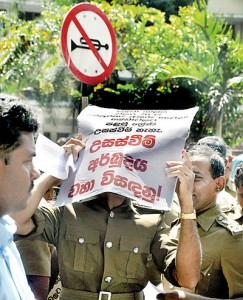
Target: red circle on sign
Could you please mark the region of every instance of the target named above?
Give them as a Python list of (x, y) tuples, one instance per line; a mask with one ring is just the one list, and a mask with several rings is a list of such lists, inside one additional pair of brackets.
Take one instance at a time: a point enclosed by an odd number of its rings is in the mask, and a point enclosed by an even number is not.
[[(71, 9), (66, 16), (63, 23), (61, 31), (61, 43), (63, 55), (67, 65), (72, 73), (81, 81), (87, 84), (96, 84), (105, 81), (113, 71), (116, 61), (116, 55), (117, 51), (116, 38), (114, 30), (108, 18), (100, 9), (93, 5), (85, 3), (80, 3)], [(104, 23), (107, 28), (111, 42), (112, 51), (111, 56), (109, 63), (105, 62), (102, 57), (99, 53), (97, 47), (103, 47), (107, 50), (108, 44), (102, 45), (99, 40), (90, 38), (81, 24), (75, 16), (81, 12), (85, 12), (85, 11), (94, 13), (99, 16)], [(70, 46), (73, 42), (75, 48), (82, 48), (86, 51), (92, 51), (94, 59), (94, 63), (98, 64), (104, 71), (97, 75), (88, 75), (83, 71), (78, 68), (77, 65), (82, 65), (82, 56), (80, 56), (80, 60), (73, 62), (68, 45), (68, 42)], [(80, 33), (81, 38), (83, 42), (83, 46), (77, 45), (68, 37), (68, 31), (71, 23), (75, 25)]]

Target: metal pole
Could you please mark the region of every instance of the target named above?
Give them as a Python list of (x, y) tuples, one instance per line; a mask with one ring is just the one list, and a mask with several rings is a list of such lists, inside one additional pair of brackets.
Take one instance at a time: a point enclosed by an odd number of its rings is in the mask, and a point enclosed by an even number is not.
[(86, 107), (87, 107), (89, 103), (88, 92), (88, 88), (87, 84), (82, 82), (81, 85), (82, 98), (81, 101), (82, 101), (81, 106), (81, 110), (82, 110)]

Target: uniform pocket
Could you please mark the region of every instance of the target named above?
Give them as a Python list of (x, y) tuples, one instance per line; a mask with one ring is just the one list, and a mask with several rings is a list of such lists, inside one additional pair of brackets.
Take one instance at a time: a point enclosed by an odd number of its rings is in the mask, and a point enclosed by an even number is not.
[[(100, 256), (100, 235), (99, 231), (90, 230), (86, 229), (81, 229), (76, 226), (72, 226), (68, 225), (66, 229), (65, 240), (69, 247), (73, 248), (73, 262), (72, 260), (74, 270), (77, 271), (92, 273), (95, 269)], [(66, 254), (70, 257), (69, 253)]]
[(157, 285), (156, 286), (160, 284), (162, 279), (161, 278), (161, 274), (158, 270), (153, 260), (152, 255), (153, 254), (149, 254), (147, 257), (147, 263), (146, 265), (148, 270), (149, 276), (149, 281), (155, 285)]
[(208, 290), (211, 277), (211, 272), (212, 274), (214, 260), (212, 258), (204, 257), (202, 259), (201, 271), (200, 272), (201, 274), (200, 283), (198, 287), (201, 293), (202, 292), (207, 292)]
[(147, 278), (148, 276), (147, 262), (147, 258), (150, 252), (150, 239), (145, 238), (141, 237), (127, 236), (121, 236), (119, 243), (119, 250), (116, 257), (116, 268), (118, 272), (121, 277), (130, 278)]

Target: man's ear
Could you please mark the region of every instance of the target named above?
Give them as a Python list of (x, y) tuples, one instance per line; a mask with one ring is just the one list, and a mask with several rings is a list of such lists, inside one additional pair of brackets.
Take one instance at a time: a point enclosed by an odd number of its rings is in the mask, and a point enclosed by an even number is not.
[(215, 179), (216, 181), (216, 191), (219, 192), (223, 190), (225, 186), (226, 183), (225, 180), (224, 176), (221, 176)]

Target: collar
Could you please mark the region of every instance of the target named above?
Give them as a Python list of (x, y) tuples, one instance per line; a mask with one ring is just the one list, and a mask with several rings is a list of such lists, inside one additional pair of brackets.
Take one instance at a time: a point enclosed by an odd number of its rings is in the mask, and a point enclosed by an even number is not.
[(15, 222), (9, 215), (6, 215), (0, 218), (0, 232), (1, 236), (0, 245), (0, 249), (4, 246), (13, 241), (13, 235), (16, 231), (17, 228)]
[(205, 231), (208, 231), (216, 220), (217, 216), (221, 213), (222, 213), (219, 205), (216, 205), (215, 207), (208, 209), (205, 211), (197, 214), (197, 222), (200, 227)]
[[(104, 198), (99, 195), (95, 196), (90, 199), (89, 200), (91, 201), (83, 202), (84, 203), (89, 206), (97, 206), (97, 205), (103, 208), (108, 211), (110, 211), (110, 209), (106, 201), (104, 201)], [(128, 198), (126, 198), (123, 203), (119, 206), (112, 209), (113, 210), (115, 210), (119, 212), (133, 211), (134, 213), (138, 213), (132, 202), (132, 200)]]

